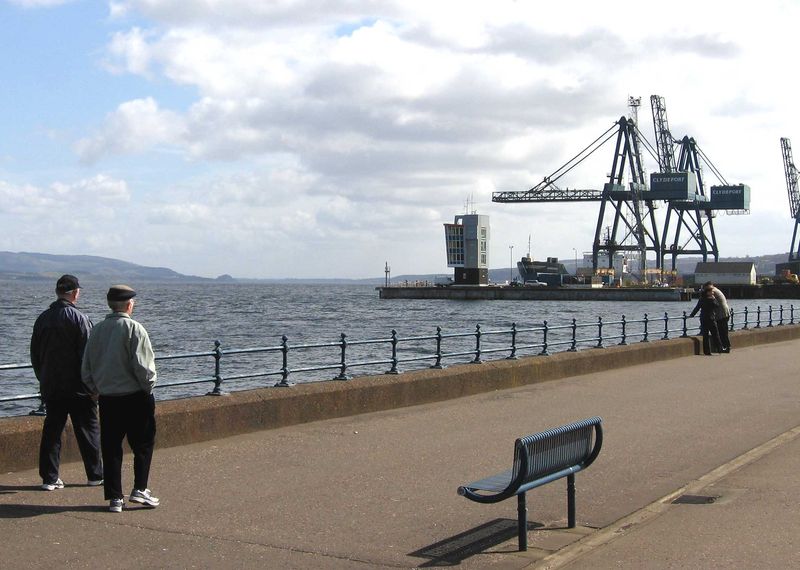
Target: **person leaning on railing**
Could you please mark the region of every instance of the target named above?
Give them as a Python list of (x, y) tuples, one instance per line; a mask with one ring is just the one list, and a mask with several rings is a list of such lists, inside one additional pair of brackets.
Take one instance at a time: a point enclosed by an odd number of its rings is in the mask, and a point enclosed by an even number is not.
[(725, 353), (729, 353), (731, 349), (731, 345), (728, 332), (729, 328), (730, 309), (725, 296), (710, 280), (703, 285), (704, 291), (710, 290), (718, 304), (718, 311), (716, 312), (717, 326), (719, 333), (721, 344), (721, 352)]
[(82, 377), (87, 386), (96, 390), (99, 396), (102, 456), (104, 464), (104, 492), (111, 512), (121, 512), (124, 504), (121, 477), (123, 454), (122, 442), (126, 435), (134, 457), (134, 487), (128, 500), (156, 508), (160, 502), (147, 487), (156, 434), (155, 403), (152, 391), (157, 379), (154, 352), (147, 332), (141, 324), (131, 318), (136, 292), (128, 285), (114, 285), (107, 292), (107, 300), (112, 312), (94, 328), (87, 344), (83, 360)]
[(699, 300), (689, 316), (694, 317), (697, 312), (700, 311), (700, 317), (703, 352), (706, 355), (712, 355), (712, 348), (718, 352), (722, 352), (722, 345), (717, 324), (717, 315), (719, 311), (719, 305), (710, 289), (702, 289)]

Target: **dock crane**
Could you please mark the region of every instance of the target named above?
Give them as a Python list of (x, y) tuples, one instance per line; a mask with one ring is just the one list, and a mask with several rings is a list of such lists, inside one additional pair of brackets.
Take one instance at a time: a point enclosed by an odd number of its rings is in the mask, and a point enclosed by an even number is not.
[[(646, 262), (646, 251), (655, 252), (658, 267), (661, 263), (659, 235), (654, 213), (655, 205), (647, 196), (647, 189), (639, 152), (639, 133), (634, 121), (623, 116), (618, 121), (570, 160), (529, 190), (493, 192), (492, 202), (511, 203), (591, 201), (601, 203), (593, 243), (592, 258), (593, 270), (597, 272), (601, 253), (607, 254), (608, 268), (613, 268), (614, 254), (621, 251), (639, 251), (642, 265)], [(611, 171), (602, 189), (580, 189), (560, 188), (556, 183), (562, 177), (607, 143), (615, 138), (615, 148)], [(601, 239), (602, 228), (608, 228), (606, 235)], [(614, 218), (610, 222), (606, 220), (607, 215)], [(626, 176), (629, 181), (627, 187), (624, 183)]]
[(800, 260), (800, 243), (798, 243), (798, 225), (800, 225), (800, 193), (798, 190), (798, 173), (793, 161), (792, 154), (791, 143), (789, 138), (780, 138), (788, 194), (790, 207), (790, 213), (795, 222), (790, 250), (789, 251), (789, 262)]
[[(658, 95), (651, 95), (651, 103), (659, 167), (659, 173), (651, 175), (651, 188), (654, 196), (662, 197), (668, 203), (661, 243), (661, 256), (664, 261), (671, 254), (671, 270), (676, 271), (677, 259), (680, 255), (700, 254), (704, 263), (711, 254), (715, 261), (719, 261), (719, 251), (713, 225), (713, 213), (710, 199), (706, 194), (701, 159), (703, 155), (694, 138), (685, 136), (680, 140), (675, 139), (669, 129), (664, 98)], [(666, 189), (665, 184), (677, 182), (681, 185), (681, 189)], [(688, 234), (688, 239), (681, 243), (681, 235), (684, 228)], [(723, 182), (727, 184), (710, 162), (706, 161)], [(675, 159), (675, 144), (680, 148), (679, 158)], [(670, 231), (673, 237), (672, 243), (668, 245)]]

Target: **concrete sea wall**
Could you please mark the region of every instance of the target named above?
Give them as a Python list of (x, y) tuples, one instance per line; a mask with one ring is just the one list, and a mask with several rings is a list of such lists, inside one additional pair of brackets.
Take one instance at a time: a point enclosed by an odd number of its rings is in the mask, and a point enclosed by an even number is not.
[[(569, 353), (452, 366), (442, 370), (423, 370), (394, 375), (367, 376), (347, 381), (331, 381), (303, 384), (287, 388), (268, 388), (238, 392), (222, 397), (205, 396), (157, 402), (158, 447), (176, 446), (266, 429), (446, 400), (479, 393), (518, 387), (530, 384), (657, 361), (692, 356), (700, 353), (700, 339), (696, 337), (669, 339)], [(43, 418), (26, 416), (0, 419), (0, 469), (8, 472), (37, 467), (39, 440)], [(731, 332), (734, 349), (768, 343), (800, 339), (800, 324)], [(61, 461), (75, 461), (80, 459), (72, 430), (67, 426)]]

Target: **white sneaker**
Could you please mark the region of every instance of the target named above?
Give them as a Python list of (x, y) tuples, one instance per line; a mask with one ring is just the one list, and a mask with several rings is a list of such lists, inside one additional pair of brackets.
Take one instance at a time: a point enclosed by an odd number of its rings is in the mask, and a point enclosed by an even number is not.
[(87, 486), (93, 486), (91, 487), (98, 486), (102, 486), (104, 482), (103, 478), (98, 480), (88, 480), (87, 482)]
[(151, 491), (148, 489), (141, 490), (133, 489), (129, 497), (129, 501), (134, 502), (140, 503), (152, 508), (159, 506), (161, 500), (151, 495)]
[(57, 489), (64, 489), (64, 482), (59, 478), (56, 482), (52, 483), (44, 483), (41, 485), (41, 489), (47, 491), (53, 491)]
[(124, 499), (111, 499), (109, 503), (109, 512), (121, 513), (123, 509)]

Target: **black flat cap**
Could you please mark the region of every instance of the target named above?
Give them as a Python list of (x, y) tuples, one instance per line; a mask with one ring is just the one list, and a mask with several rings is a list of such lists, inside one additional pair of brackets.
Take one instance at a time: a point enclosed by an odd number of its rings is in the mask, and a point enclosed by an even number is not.
[(107, 301), (113, 302), (126, 301), (136, 296), (136, 292), (130, 287), (126, 285), (114, 285), (108, 290), (107, 297)]
[(56, 292), (60, 293), (64, 293), (81, 288), (77, 277), (72, 275), (66, 274), (61, 276), (58, 280), (56, 284)]

